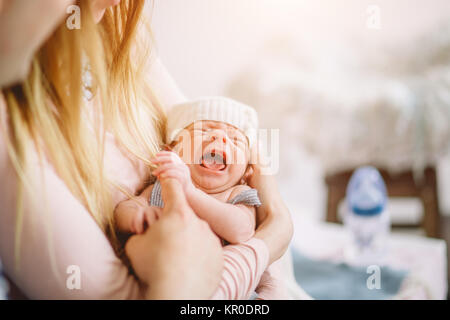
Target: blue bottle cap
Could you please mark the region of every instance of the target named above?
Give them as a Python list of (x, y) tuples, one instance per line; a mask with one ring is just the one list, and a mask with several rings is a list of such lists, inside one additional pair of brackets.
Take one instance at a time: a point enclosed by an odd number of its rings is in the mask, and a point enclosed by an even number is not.
[(387, 194), (384, 182), (379, 172), (376, 168), (369, 166), (364, 166), (356, 170), (352, 176), (347, 187), (346, 195), (348, 208), (357, 215), (369, 216), (379, 214), (384, 210), (387, 202)]

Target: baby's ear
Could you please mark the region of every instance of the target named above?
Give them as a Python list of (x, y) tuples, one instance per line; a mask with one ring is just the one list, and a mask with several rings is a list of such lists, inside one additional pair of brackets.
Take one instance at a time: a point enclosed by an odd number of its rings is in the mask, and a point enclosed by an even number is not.
[(241, 180), (241, 184), (243, 185), (247, 185), (248, 184), (247, 182), (251, 175), (252, 175), (253, 171), (252, 166), (249, 164), (248, 164), (245, 172)]

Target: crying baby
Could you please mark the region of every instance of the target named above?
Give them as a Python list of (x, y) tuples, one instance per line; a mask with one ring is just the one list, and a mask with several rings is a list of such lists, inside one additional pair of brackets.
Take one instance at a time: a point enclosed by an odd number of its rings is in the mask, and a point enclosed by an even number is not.
[[(120, 232), (141, 233), (160, 217), (164, 205), (161, 195), (161, 185), (158, 178), (176, 178), (182, 186), (188, 203), (199, 218), (205, 220), (211, 228), (222, 240), (222, 245), (242, 243), (250, 239), (255, 234), (256, 220), (256, 207), (261, 205), (257, 190), (248, 186), (246, 182), (249, 172), (250, 151), (255, 142), (258, 123), (256, 111), (248, 105), (223, 97), (209, 97), (174, 105), (168, 113), (167, 140), (171, 150), (159, 152), (152, 161), (157, 167), (152, 173), (157, 179), (155, 183), (147, 187), (138, 198), (148, 205), (142, 206), (132, 199), (121, 202), (116, 208), (115, 213), (116, 225)], [(278, 298), (265, 292), (261, 297), (274, 299)]]

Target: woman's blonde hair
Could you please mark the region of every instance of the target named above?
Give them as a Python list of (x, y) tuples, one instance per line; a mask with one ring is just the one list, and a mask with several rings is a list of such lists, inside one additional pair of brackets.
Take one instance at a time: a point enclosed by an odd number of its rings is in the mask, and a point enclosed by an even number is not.
[[(45, 156), (76, 198), (81, 201), (104, 232), (110, 236), (112, 243), (116, 244), (112, 213), (111, 188), (116, 187), (126, 191), (106, 178), (103, 164), (105, 131), (111, 131), (120, 145), (137, 158), (149, 164), (148, 158), (156, 152), (161, 142), (164, 115), (139, 71), (148, 56), (150, 47), (138, 41), (137, 28), (144, 23), (140, 20), (145, 1), (137, 0), (122, 0), (120, 5), (107, 9), (101, 23), (95, 24), (90, 7), (91, 0), (79, 0), (78, 4), (81, 10), (81, 29), (69, 30), (63, 22), (35, 55), (29, 75), (22, 84), (2, 90), (7, 107), (9, 133), (7, 142), (9, 155), (20, 179), (17, 201), (16, 230), (16, 260), (20, 242), (20, 233), (23, 216), (22, 200), (26, 179), (26, 164), (29, 142), (33, 142), (40, 156)], [(88, 109), (83, 98), (82, 77), (87, 64), (93, 77), (92, 91), (100, 102), (95, 110)]]

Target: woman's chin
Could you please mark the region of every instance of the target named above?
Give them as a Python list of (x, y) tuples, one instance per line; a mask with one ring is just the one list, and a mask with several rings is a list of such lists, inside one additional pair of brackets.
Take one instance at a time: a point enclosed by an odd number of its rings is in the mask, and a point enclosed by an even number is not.
[(102, 19), (105, 13), (106, 9), (103, 9), (96, 11), (94, 14), (95, 23), (98, 24)]
[[(95, 22), (95, 23), (99, 23), (102, 19), (105, 13), (106, 9), (106, 8), (113, 7), (120, 4), (121, 0), (103, 0), (103, 2), (98, 3), (99, 0), (97, 0), (97, 3), (94, 3), (94, 10), (93, 14)], [(95, 8), (99, 8), (100, 9), (95, 9)]]

